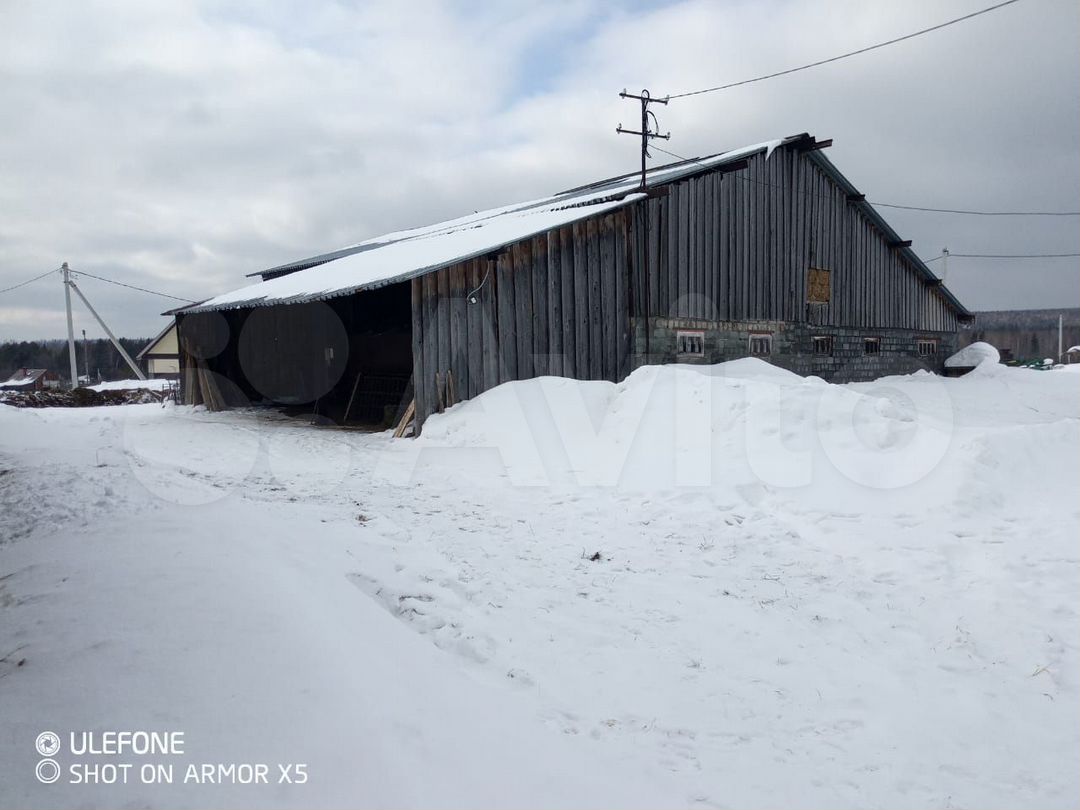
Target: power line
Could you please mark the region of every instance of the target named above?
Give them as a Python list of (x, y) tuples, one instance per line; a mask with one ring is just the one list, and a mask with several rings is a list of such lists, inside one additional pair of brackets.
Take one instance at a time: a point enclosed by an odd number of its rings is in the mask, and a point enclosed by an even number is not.
[(123, 287), (187, 303), (195, 303), (192, 299), (183, 298), (132, 285), (95, 275), (87, 272), (73, 269), (72, 272), (80, 275), (85, 276)]
[[(995, 259), (1029, 259), (1052, 258), (1067, 258), (1080, 257), (1080, 253), (1034, 254), (966, 254), (949, 252), (949, 257)], [(651, 148), (678, 159), (684, 162), (694, 163), (710, 169), (711, 166), (696, 158), (686, 158), (670, 151), (654, 145)], [(757, 183), (776, 188), (786, 188), (778, 185), (736, 175), (730, 175), (735, 179)], [(794, 192), (825, 199), (834, 200), (836, 198), (810, 192)], [(925, 265), (944, 258), (940, 255), (927, 259), (921, 259)], [(900, 207), (879, 203), (870, 204), (888, 207)], [(935, 211), (940, 209), (917, 209)]]
[(0, 290), (0, 294), (15, 290), (28, 285), (36, 281), (44, 278), (54, 273), (59, 272), (60, 268), (51, 270), (38, 276)]
[(1018, 216), (1035, 217), (1039, 216), (1052, 217), (1073, 217), (1080, 216), (1080, 212), (1052, 211), (986, 211), (953, 209), (933, 208), (893, 204), (871, 201), (874, 206), (906, 210), (940, 213), (981, 216)]
[[(1006, 259), (1036, 259), (1059, 258), (1067, 258), (1080, 257), (1080, 253), (1032, 254), (966, 254), (949, 252), (947, 257), (952, 258)], [(929, 259), (923, 259), (924, 263), (928, 263), (942, 259), (944, 255), (940, 255)]]
[(671, 99), (683, 98), (717, 91), (762, 81), (834, 62), (881, 48), (920, 36), (993, 11), (1019, 1), (1017, 0), (1005, 0), (1005, 1), (972, 13), (909, 34), (843, 54), (785, 70), (728, 84), (667, 96)]
[[(1018, 211), (1001, 211), (995, 212), (960, 209), (947, 209), (904, 205), (885, 203), (872, 200), (865, 200), (869, 204), (879, 207), (927, 212), (983, 216), (1052, 216), (1057, 217), (1080, 216), (1080, 212)], [(745, 182), (754, 183), (772, 188), (782, 189), (805, 196), (835, 201), (835, 196), (806, 191), (801, 191), (785, 186), (739, 175), (730, 175), (735, 179)], [(660, 147), (653, 145), (651, 148), (678, 159), (684, 162), (696, 163), (701, 166), (712, 168), (709, 164), (695, 158), (686, 158)]]

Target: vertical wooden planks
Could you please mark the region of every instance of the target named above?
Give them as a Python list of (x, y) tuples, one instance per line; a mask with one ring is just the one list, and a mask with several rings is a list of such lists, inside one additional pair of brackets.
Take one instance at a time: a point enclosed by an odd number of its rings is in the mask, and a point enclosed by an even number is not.
[(602, 379), (603, 367), (601, 313), (602, 309), (601, 284), (600, 242), (598, 223), (595, 217), (586, 221), (587, 242), (586, 246), (588, 282), (588, 309), (587, 328), (589, 351), (588, 363), (589, 379), (597, 380)]
[(418, 415), (428, 413), (427, 406), (427, 390), (425, 384), (425, 370), (423, 354), (423, 339), (424, 327), (423, 308), (424, 304), (423, 287), (422, 277), (414, 277), (410, 282), (412, 325), (413, 386), (418, 422), (422, 421)]
[(545, 236), (541, 235), (531, 239), (531, 255), (530, 269), (533, 293), (532, 299), (533, 307), (532, 313), (533, 333), (532, 349), (533, 355), (533, 376), (549, 375), (550, 336), (548, 322), (548, 279), (547, 240)]
[(518, 370), (515, 302), (514, 265), (510, 250), (506, 249), (501, 252), (497, 259), (497, 318), (499, 353), (499, 383), (515, 379)]
[(736, 317), (743, 319), (751, 318), (751, 255), (752, 251), (751, 234), (751, 221), (754, 210), (752, 204), (754, 185), (750, 178), (750, 170), (746, 169), (746, 174), (740, 176), (739, 193), (740, 198), (738, 231), (739, 245), (739, 267), (738, 282), (740, 307)]
[(804, 285), (807, 260), (805, 237), (805, 226), (808, 203), (806, 196), (802, 170), (803, 162), (801, 155), (792, 155), (792, 180), (793, 218), (791, 259), (794, 285), (793, 304), (795, 308), (795, 316), (798, 321), (806, 321), (806, 311)]
[(559, 267), (561, 282), (562, 310), (562, 334), (563, 374), (568, 377), (577, 377), (575, 351), (576, 344), (575, 285), (574, 248), (573, 230), (569, 227), (564, 227), (559, 230)]
[(761, 157), (761, 172), (759, 176), (760, 209), (758, 222), (759, 228), (759, 249), (761, 254), (759, 264), (759, 299), (760, 303), (759, 318), (769, 318), (771, 313), (772, 279), (772, 269), (770, 265), (771, 252), (772, 212), (771, 162)]
[(716, 185), (718, 177), (717, 173), (709, 173), (703, 177), (704, 189), (704, 196), (703, 233), (704, 249), (703, 253), (704, 279), (703, 291), (705, 311), (704, 316), (709, 319), (716, 319), (716, 297), (715, 282), (716, 278), (715, 255), (715, 235), (716, 231), (715, 212), (715, 201)]
[(664, 237), (667, 247), (667, 264), (665, 269), (667, 294), (666, 306), (662, 314), (666, 317), (676, 317), (678, 313), (679, 267), (679, 212), (678, 187), (673, 185), (668, 197), (664, 199), (665, 205), (664, 224), (665, 228)]
[(717, 317), (722, 320), (730, 319), (730, 274), (731, 258), (729, 253), (731, 242), (728, 230), (732, 214), (731, 190), (734, 183), (727, 175), (719, 174), (717, 180), (717, 192), (718, 208), (716, 224), (717, 234), (717, 290), (716, 295)]
[(465, 273), (463, 264), (459, 263), (444, 269), (448, 279), (448, 297), (445, 303), (449, 308), (450, 326), (449, 361), (447, 368), (453, 372), (455, 391), (459, 399), (467, 396), (468, 384), (466, 303)]
[(781, 266), (781, 274), (780, 278), (782, 302), (781, 307), (781, 317), (786, 320), (794, 320), (794, 279), (792, 265), (792, 253), (791, 249), (793, 221), (791, 163), (791, 156), (789, 150), (782, 150), (777, 156), (781, 160), (779, 172), (780, 178), (779, 202), (781, 222), (778, 244), (779, 255), (778, 260)]
[(686, 302), (684, 312), (685, 316), (694, 318), (698, 317), (699, 299), (699, 269), (697, 252), (698, 240), (698, 229), (700, 217), (700, 184), (698, 179), (694, 178), (686, 181), (685, 186), (687, 194), (687, 284), (681, 293)]
[[(631, 213), (624, 209), (614, 216), (615, 226), (615, 309), (613, 315), (615, 321), (616, 357), (616, 368), (615, 381), (621, 380), (629, 371), (629, 328), (631, 280), (636, 275), (642, 279), (641, 289), (647, 288), (647, 280), (641, 266), (641, 257), (648, 248), (647, 234), (639, 230), (639, 237), (636, 241), (639, 246), (639, 252), (632, 251)], [(635, 206), (641, 216), (645, 213), (646, 205)]]
[(587, 230), (584, 223), (574, 222), (572, 230), (573, 235), (575, 310), (575, 375), (577, 379), (589, 379), (589, 284), (587, 254)]
[(675, 294), (675, 313), (677, 317), (688, 317), (688, 295), (691, 283), (689, 242), (690, 234), (689, 228), (690, 190), (686, 182), (676, 184), (678, 247), (678, 273)]
[[(468, 385), (465, 396), (472, 398), (485, 390), (484, 382), (482, 328), (483, 312), (478, 291), (483, 277), (482, 260), (473, 259), (466, 263), (466, 320), (467, 342), (466, 350), (468, 371)], [(477, 302), (473, 304), (467, 296), (471, 293)]]
[(705, 248), (708, 242), (708, 184), (712, 175), (705, 174), (694, 181), (698, 188), (698, 213), (694, 230), (694, 241), (697, 245), (698, 282), (696, 292), (698, 318), (710, 318), (712, 307), (708, 306), (708, 269), (705, 258), (706, 253)]
[(612, 216), (605, 216), (598, 223), (600, 259), (600, 271), (601, 305), (599, 313), (601, 340), (601, 361), (600, 378), (616, 382), (617, 368), (615, 337), (616, 331), (615, 288), (616, 284), (615, 252), (614, 248), (615, 230)]
[(513, 379), (527, 379), (534, 376), (534, 340), (532, 271), (531, 262), (531, 245), (527, 242), (518, 242), (511, 249), (514, 277), (514, 284), (517, 345), (517, 368)]
[(424, 375), (423, 388), (426, 392), (427, 404), (425, 415), (434, 411), (436, 401), (435, 390), (435, 376), (438, 366), (438, 347), (439, 338), (437, 314), (438, 300), (437, 278), (433, 272), (422, 276), (422, 294), (423, 344), (422, 348), (423, 360), (422, 369), (419, 373)]
[(757, 155), (751, 158), (751, 169), (749, 173), (751, 198), (750, 233), (750, 244), (749, 283), (750, 287), (749, 318), (758, 319), (762, 317), (763, 291), (763, 234), (766, 223), (766, 213), (764, 203), (764, 187), (762, 181), (763, 160)]
[(480, 322), (482, 353), (481, 357), (482, 367), (483, 390), (489, 390), (500, 383), (501, 352), (498, 333), (498, 311), (497, 307), (499, 283), (496, 260), (488, 257), (479, 260), (478, 268), (481, 272), (480, 286), (477, 294)]
[(557, 376), (565, 375), (563, 361), (562, 277), (560, 267), (560, 252), (559, 231), (553, 230), (546, 234), (547, 294), (547, 308), (549, 360), (547, 373)]

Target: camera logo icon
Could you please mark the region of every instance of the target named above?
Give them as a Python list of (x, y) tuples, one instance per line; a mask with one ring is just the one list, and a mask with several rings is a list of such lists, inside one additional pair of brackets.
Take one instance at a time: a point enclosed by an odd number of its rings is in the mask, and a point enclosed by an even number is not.
[(55, 733), (50, 731), (46, 731), (39, 734), (36, 739), (35, 745), (39, 754), (44, 757), (50, 757), (58, 753), (60, 746), (60, 737)]
[(35, 770), (37, 779), (44, 784), (50, 784), (54, 783), (60, 778), (61, 770), (59, 765), (54, 759), (43, 759), (38, 762)]

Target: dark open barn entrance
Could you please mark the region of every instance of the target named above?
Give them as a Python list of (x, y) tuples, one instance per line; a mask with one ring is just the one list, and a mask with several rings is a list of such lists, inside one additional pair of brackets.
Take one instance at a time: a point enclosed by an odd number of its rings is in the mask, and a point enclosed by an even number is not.
[(290, 414), (309, 414), (339, 424), (387, 427), (399, 418), (412, 397), (412, 338), (411, 293), (409, 283), (401, 283), (321, 301), (191, 314), (180, 318), (180, 333), (185, 363), (199, 391), (193, 400), (207, 401), (218, 395), (226, 405), (272, 405), (282, 407)]

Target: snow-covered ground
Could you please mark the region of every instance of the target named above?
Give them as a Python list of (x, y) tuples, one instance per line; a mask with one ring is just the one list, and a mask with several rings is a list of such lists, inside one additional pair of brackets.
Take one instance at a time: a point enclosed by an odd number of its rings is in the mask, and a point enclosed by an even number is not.
[[(0, 412), (0, 806), (368, 806), (1065, 807), (1080, 798), (1080, 621), (1080, 376), (985, 366), (957, 380), (922, 374), (838, 387), (749, 360), (719, 366), (644, 368), (619, 385), (548, 378), (505, 385), (429, 421), (420, 440), (314, 428), (261, 411), (210, 414), (171, 404)], [(71, 731), (183, 730), (183, 754), (77, 756), (67, 749)], [(182, 784), (188, 763), (270, 763), (269, 785)], [(129, 785), (69, 784), (72, 764), (134, 762)], [(39, 784), (34, 739), (44, 729), (60, 733), (62, 779)], [(174, 785), (140, 784), (138, 766), (173, 762)], [(279, 764), (305, 763), (307, 784), (276, 784)]]

